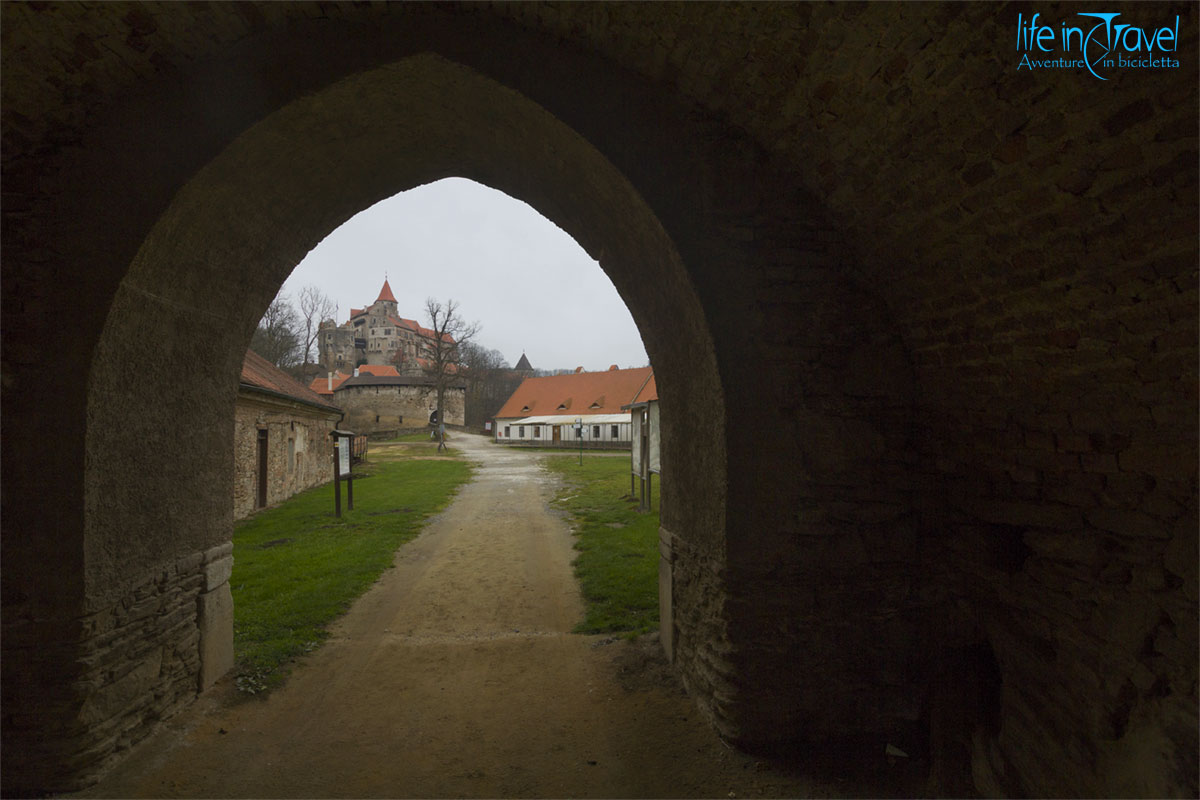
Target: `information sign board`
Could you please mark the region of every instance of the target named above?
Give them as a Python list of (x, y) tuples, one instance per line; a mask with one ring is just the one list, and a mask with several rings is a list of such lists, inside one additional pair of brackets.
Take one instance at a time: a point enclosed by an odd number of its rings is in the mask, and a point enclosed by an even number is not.
[(338, 437), (338, 473), (339, 477), (348, 477), (351, 472), (351, 439), (348, 437)]

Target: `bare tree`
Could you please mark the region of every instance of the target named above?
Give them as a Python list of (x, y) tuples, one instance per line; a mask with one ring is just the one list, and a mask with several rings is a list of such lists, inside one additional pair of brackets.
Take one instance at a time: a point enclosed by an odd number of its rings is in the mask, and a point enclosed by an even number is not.
[(334, 317), (336, 307), (334, 301), (311, 284), (301, 290), (298, 297), (298, 308), (301, 325), (303, 326), (303, 351), (302, 364), (319, 363), (319, 349), (316, 345), (320, 332), (321, 323)]
[(286, 295), (281, 291), (273, 300), (262, 317), (251, 341), (251, 349), (277, 366), (284, 369), (294, 367), (301, 356), (301, 337), (299, 321), (296, 312), (287, 299)]
[(446, 390), (454, 380), (459, 380), (463, 368), (463, 349), (477, 334), (480, 328), (479, 323), (468, 323), (462, 318), (457, 301), (450, 299), (443, 303), (431, 297), (426, 300), (425, 309), (426, 315), (430, 322), (430, 336), (425, 348), (428, 355), (428, 364), (424, 371), (432, 380), (436, 398), (439, 450), (445, 449), (445, 418), (444, 407)]
[(466, 382), (466, 406), (465, 410), (466, 424), (471, 427), (480, 427), (499, 410), (523, 379), (521, 374), (514, 372), (500, 351), (469, 342), (463, 346), (463, 368), (462, 375)]

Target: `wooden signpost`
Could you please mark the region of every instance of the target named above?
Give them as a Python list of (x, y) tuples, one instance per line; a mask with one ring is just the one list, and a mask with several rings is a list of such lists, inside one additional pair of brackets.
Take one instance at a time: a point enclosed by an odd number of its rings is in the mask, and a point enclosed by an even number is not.
[(330, 434), (334, 441), (333, 455), (334, 481), (335, 515), (341, 518), (341, 480), (345, 478), (347, 486), (347, 510), (353, 510), (353, 476), (351, 470), (351, 454), (353, 434), (347, 431), (335, 430)]

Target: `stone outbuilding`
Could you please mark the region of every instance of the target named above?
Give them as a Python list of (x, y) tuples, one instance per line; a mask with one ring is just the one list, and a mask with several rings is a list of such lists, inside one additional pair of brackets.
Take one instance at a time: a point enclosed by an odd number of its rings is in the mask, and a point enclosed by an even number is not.
[[(421, 375), (401, 375), (391, 365), (364, 365), (355, 369), (353, 375), (347, 376), (337, 373), (314, 380), (310, 386), (315, 392), (345, 411), (344, 427), (357, 433), (380, 437), (392, 436), (408, 431), (423, 429), (431, 423), (436, 404), (436, 386), (433, 377)], [(461, 426), (465, 420), (465, 382), (454, 379), (447, 388), (445, 396), (446, 424)]]
[(284, 373), (266, 359), (248, 350), (243, 363), (235, 408), (234, 441), (234, 518), (241, 519), (261, 508), (281, 502), (299, 492), (331, 479), (331, 433), (344, 414), (329, 401)]

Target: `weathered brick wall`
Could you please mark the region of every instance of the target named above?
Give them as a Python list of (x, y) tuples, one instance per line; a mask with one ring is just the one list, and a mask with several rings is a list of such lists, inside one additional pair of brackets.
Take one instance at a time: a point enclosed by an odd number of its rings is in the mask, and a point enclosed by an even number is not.
[[(343, 429), (367, 434), (423, 427), (429, 423), (430, 409), (436, 406), (436, 393), (431, 387), (420, 385), (380, 385), (347, 386), (336, 391), (334, 400), (347, 414), (341, 425)], [(448, 389), (444, 399), (447, 425), (464, 425), (465, 390), (461, 388)]]
[(241, 390), (235, 410), (234, 429), (234, 519), (241, 519), (256, 510), (258, 497), (258, 436), (260, 430), (267, 430), (268, 452), (267, 505), (274, 505), (304, 490), (332, 479), (332, 441), (330, 434), (338, 424), (339, 415), (316, 412), (298, 404), (278, 401), (250, 391)]
[[(133, 745), (152, 732), (155, 725), (193, 701), (198, 691), (205, 688), (231, 664), (233, 641), (201, 643), (200, 609), (227, 595), (231, 548), (225, 546), (195, 553), (131, 579), (128, 591), (114, 602), (79, 615), (72, 623), (74, 630), (60, 634), (70, 648), (57, 647), (47, 642), (44, 629), (35, 632), (14, 626), (5, 631), (19, 640), (9, 643), (9, 656), (32, 668), (70, 677), (70, 692), (58, 703), (23, 704), (14, 693), (29, 683), (21, 677), (6, 687), (5, 734), (21, 744), (21, 757), (8, 760), (5, 771), (6, 786), (55, 785), (63, 791), (88, 785)], [(28, 740), (35, 742), (36, 759), (28, 757), (24, 751)], [(207, 656), (209, 673), (202, 662)]]

